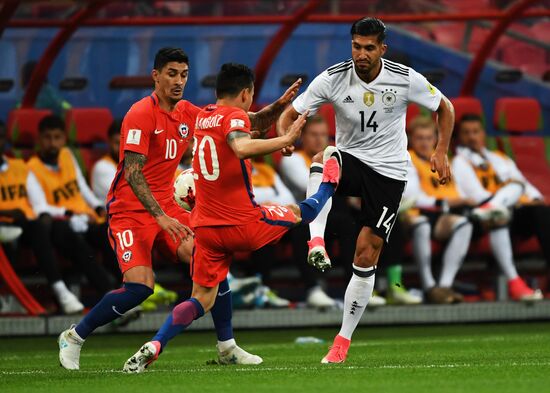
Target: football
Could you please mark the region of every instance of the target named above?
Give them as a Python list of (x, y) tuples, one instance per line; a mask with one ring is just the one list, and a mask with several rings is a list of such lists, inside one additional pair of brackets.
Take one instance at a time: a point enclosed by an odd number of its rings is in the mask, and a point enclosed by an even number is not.
[(193, 169), (187, 169), (178, 175), (174, 183), (174, 197), (176, 201), (180, 206), (189, 211), (194, 207), (195, 199), (195, 191), (194, 174)]

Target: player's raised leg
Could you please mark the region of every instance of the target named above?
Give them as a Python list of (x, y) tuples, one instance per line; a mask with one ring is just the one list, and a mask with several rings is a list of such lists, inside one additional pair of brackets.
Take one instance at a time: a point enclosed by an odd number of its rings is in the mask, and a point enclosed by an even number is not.
[(360, 320), (371, 296), (374, 287), (376, 267), (384, 242), (384, 240), (374, 233), (370, 227), (363, 227), (358, 237), (355, 256), (353, 266), (353, 273), (345, 293), (342, 325), (339, 333), (335, 338), (333, 344), (328, 353), (321, 361), (323, 363), (340, 363), (345, 361), (350, 344), (352, 335)]
[[(331, 266), (331, 262), (325, 248), (324, 235), (327, 220), (332, 204), (332, 199), (329, 199), (314, 221), (309, 224), (310, 232), (310, 240), (308, 243), (309, 248), (308, 255), (308, 263), (323, 271)], [(337, 160), (341, 170), (342, 163), (341, 156), (336, 147), (330, 146), (324, 150), (323, 154), (320, 153), (313, 157), (313, 162), (310, 169), (310, 175), (307, 187), (307, 197), (309, 197), (318, 189), (323, 177), (323, 165), (329, 158), (333, 157)]]

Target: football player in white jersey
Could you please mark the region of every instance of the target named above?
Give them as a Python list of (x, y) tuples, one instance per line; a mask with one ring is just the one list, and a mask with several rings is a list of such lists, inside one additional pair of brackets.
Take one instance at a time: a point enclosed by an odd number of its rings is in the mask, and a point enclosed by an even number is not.
[[(368, 303), (374, 286), (376, 267), (383, 245), (387, 240), (393, 227), (406, 181), (407, 167), (409, 160), (405, 127), (406, 110), (409, 102), (414, 102), (438, 113), (439, 142), (431, 159), (431, 171), (437, 171), (440, 183), (445, 184), (451, 176), (447, 153), (454, 120), (454, 110), (449, 100), (420, 74), (408, 67), (382, 58), (387, 48), (385, 43), (386, 27), (380, 19), (365, 17), (355, 22), (351, 28), (351, 46), (352, 58), (328, 68), (316, 77), (305, 91), (285, 111), (281, 117), (278, 126), (279, 133), (284, 133), (298, 116), (308, 110), (311, 117), (323, 103), (330, 103), (334, 107), (336, 119), (336, 147), (328, 147), (324, 153), (324, 158), (335, 156), (341, 161), (342, 177), (336, 192), (342, 195), (362, 197), (362, 208), (359, 220), (363, 227), (358, 237), (353, 265), (353, 273), (345, 293), (343, 319), (341, 329), (327, 355), (322, 359), (321, 363), (340, 363), (345, 361), (353, 333)], [(310, 226), (310, 236), (308, 262), (323, 270), (331, 266), (325, 250), (323, 237), (330, 204), (326, 204), (325, 209)], [(315, 157), (310, 172), (308, 190), (315, 190), (321, 180), (323, 153)], [(292, 154), (293, 146), (283, 149), (283, 154)]]

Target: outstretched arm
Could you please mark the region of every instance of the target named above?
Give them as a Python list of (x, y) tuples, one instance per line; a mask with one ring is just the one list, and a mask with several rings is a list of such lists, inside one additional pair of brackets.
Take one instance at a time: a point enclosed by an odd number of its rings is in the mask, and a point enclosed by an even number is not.
[(437, 108), (438, 118), (437, 122), (439, 134), (438, 142), (434, 153), (431, 158), (431, 170), (438, 173), (440, 184), (445, 184), (449, 182), (451, 178), (451, 171), (447, 156), (454, 123), (454, 108), (451, 102), (446, 97), (442, 95), (438, 110)]
[(192, 234), (191, 230), (173, 218), (166, 215), (153, 195), (142, 171), (147, 159), (145, 155), (126, 150), (125, 155), (124, 163), (125, 178), (138, 199), (149, 213), (154, 217), (161, 228), (167, 231), (175, 242), (178, 238), (184, 239), (190, 234)]
[(260, 132), (268, 130), (270, 126), (274, 123), (296, 95), (302, 83), (302, 79), (300, 78), (292, 84), (278, 100), (255, 113), (253, 112), (248, 113), (251, 124), (251, 130), (259, 130)]
[(302, 129), (305, 124), (308, 112), (306, 111), (303, 115), (299, 116), (289, 129), (287, 134), (274, 138), (264, 140), (262, 139), (251, 139), (249, 132), (239, 131), (232, 131), (227, 136), (227, 142), (236, 155), (240, 159), (244, 159), (259, 155), (263, 155), (271, 153), (291, 144), (300, 136)]

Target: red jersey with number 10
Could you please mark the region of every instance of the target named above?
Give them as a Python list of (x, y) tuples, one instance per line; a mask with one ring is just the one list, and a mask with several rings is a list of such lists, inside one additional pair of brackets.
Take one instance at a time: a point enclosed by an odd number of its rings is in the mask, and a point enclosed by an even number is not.
[(197, 192), (195, 206), (191, 214), (191, 227), (238, 225), (243, 225), (257, 220), (262, 217), (260, 209), (254, 200), (251, 183), (251, 163), (249, 159), (239, 159), (228, 144), (226, 139), (230, 132), (237, 131), (250, 133), (250, 121), (246, 112), (240, 108), (224, 106), (209, 105), (198, 114), (195, 126), (196, 147), (193, 162), (193, 168), (195, 175), (195, 184)]
[(173, 175), (182, 156), (188, 147), (189, 142), (193, 137), (193, 129), (196, 117), (201, 109), (184, 100), (178, 102), (172, 112), (168, 112), (160, 108), (157, 95), (153, 93), (134, 104), (124, 118), (121, 130), (120, 149), (120, 157), (116, 174), (107, 197), (107, 209), (109, 214), (126, 211), (146, 210), (134, 193), (124, 176), (124, 168), (125, 150), (145, 155), (147, 160), (143, 168), (143, 174), (149, 186), (153, 196), (164, 210), (173, 200)]

